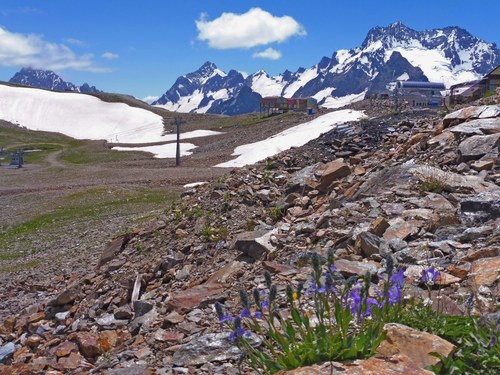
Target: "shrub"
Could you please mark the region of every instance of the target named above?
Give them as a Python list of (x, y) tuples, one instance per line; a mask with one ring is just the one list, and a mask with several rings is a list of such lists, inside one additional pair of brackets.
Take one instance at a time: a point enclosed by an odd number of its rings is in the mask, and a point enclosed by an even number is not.
[(420, 181), (420, 186), (419, 184), (420, 192), (423, 194), (427, 192), (438, 193), (438, 194), (442, 193), (445, 189), (446, 185), (444, 181), (438, 178), (430, 176), (425, 178)]
[(269, 211), (269, 216), (275, 221), (279, 220), (282, 217), (283, 211), (280, 207), (276, 206), (272, 207), (271, 207)]
[(202, 238), (205, 242), (210, 242), (212, 239), (212, 235), (214, 234), (214, 230), (213, 229), (210, 225), (207, 224), (203, 226), (200, 233)]

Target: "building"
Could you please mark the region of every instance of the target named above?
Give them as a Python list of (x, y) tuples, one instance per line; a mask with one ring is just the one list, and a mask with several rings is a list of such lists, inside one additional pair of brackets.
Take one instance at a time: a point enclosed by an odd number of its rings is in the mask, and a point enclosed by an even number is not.
[(495, 90), (500, 87), (500, 64), (481, 79), (478, 80), (460, 83), (452, 86), (450, 88), (449, 104), (451, 105), (471, 102), (491, 93), (495, 93)]
[(260, 102), (260, 111), (261, 113), (265, 112), (269, 115), (279, 113), (285, 113), (288, 109), (288, 102), (286, 98), (277, 96), (272, 96), (270, 97), (263, 97)]
[(291, 110), (296, 111), (303, 111), (312, 114), (312, 112), (318, 109), (317, 100), (311, 97), (287, 98), (275, 96), (271, 97), (262, 97), (260, 104), (260, 112), (269, 115), (277, 113), (283, 113)]
[(444, 102), (442, 92), (447, 89), (443, 83), (433, 82), (409, 81), (397, 81), (396, 88), (396, 94), (399, 100), (401, 99), (407, 101), (410, 106), (415, 107), (430, 107), (441, 106)]

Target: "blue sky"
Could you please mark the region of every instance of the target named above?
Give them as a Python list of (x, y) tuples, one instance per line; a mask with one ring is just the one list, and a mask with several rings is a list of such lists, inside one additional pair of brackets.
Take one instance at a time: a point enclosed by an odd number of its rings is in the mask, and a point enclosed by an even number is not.
[(360, 46), (370, 27), (387, 25), (398, 20), (417, 30), (455, 26), (461, 26), (479, 38), (500, 44), (500, 1), (496, 0), (438, 0), (400, 1), (330, 0), (318, 1), (276, 0), (255, 1), (249, 0), (151, 0), (143, 1), (121, 0), (1, 0), (0, 5), (0, 80), (7, 80), (24, 65), (52, 69), (65, 79), (79, 85), (86, 81), (104, 91), (125, 93), (141, 98), (160, 95), (170, 87), (178, 76), (194, 71), (206, 61), (212, 61), (223, 71), (234, 69), (249, 73), (262, 69), (273, 75), (318, 63), (322, 56), (331, 56), (335, 50)]

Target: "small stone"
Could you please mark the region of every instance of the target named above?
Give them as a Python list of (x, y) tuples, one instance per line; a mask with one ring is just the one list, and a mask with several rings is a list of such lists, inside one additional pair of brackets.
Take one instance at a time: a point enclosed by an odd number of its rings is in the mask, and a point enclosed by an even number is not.
[(16, 321), (16, 317), (14, 316), (9, 316), (11, 317), (7, 317), (0, 326), (0, 334), (8, 335), (14, 331), (14, 329)]
[(458, 149), (460, 152), (461, 160), (466, 162), (471, 160), (475, 160), (479, 159), (485, 155), (496, 152), (498, 155), (498, 148), (500, 140), (500, 134), (496, 134), (488, 135), (475, 135), (467, 138), (459, 144)]
[(212, 275), (210, 277), (207, 282), (210, 283), (226, 283), (229, 278), (238, 273), (239, 273), (245, 264), (244, 262), (238, 261), (231, 261)]
[(165, 342), (180, 343), (184, 337), (184, 333), (177, 331), (166, 330), (162, 329), (158, 329), (155, 333), (154, 337), (156, 341)]
[(169, 323), (173, 324), (177, 324), (182, 322), (185, 320), (184, 316), (180, 314), (176, 311), (172, 311), (166, 316), (164, 320)]
[[(229, 333), (211, 333), (200, 336), (183, 345), (174, 353), (173, 360), (174, 365), (179, 366), (192, 366), (201, 365), (208, 362), (216, 362), (225, 361), (229, 359), (237, 359), (241, 353), (239, 349), (228, 340)], [(255, 335), (252, 335), (247, 339), (251, 345), (256, 346), (262, 341)]]
[(365, 262), (355, 261), (351, 261), (344, 259), (339, 259), (335, 261), (335, 265), (337, 269), (337, 271), (347, 277), (352, 276), (361, 276), (369, 272), (373, 275), (377, 273), (377, 268), (374, 264)]
[(100, 349), (100, 351), (104, 353), (107, 352), (116, 347), (119, 341), (119, 337), (116, 331), (112, 330), (107, 330), (99, 333), (98, 341), (98, 345)]
[(364, 258), (368, 258), (374, 254), (378, 254), (381, 243), (381, 239), (373, 233), (367, 232), (361, 232), (357, 237), (355, 243), (355, 247), (361, 254)]
[(199, 306), (203, 303), (209, 303), (214, 302), (220, 299), (226, 290), (222, 285), (213, 283), (199, 285), (192, 288), (181, 291), (174, 295), (167, 304), (167, 308), (178, 312), (179, 313), (185, 313)]
[(125, 319), (127, 320), (132, 318), (133, 317), (133, 313), (128, 305), (126, 305), (115, 309), (113, 315), (114, 313), (114, 318), (120, 320)]
[(32, 335), (28, 337), (25, 342), (25, 345), (32, 348), (38, 346), (41, 342), (41, 337), (37, 335)]
[(344, 159), (340, 158), (326, 164), (325, 168), (322, 173), (318, 184), (317, 189), (324, 192), (330, 186), (333, 181), (340, 179), (347, 176), (352, 172), (348, 165), (344, 163)]
[(58, 321), (64, 321), (72, 314), (68, 311), (63, 312), (57, 313), (56, 312), (55, 317)]
[(252, 231), (250, 232), (244, 232), (237, 235), (233, 245), (235, 249), (236, 249), (246, 254), (255, 259), (260, 259), (263, 255), (273, 251), (274, 247), (270, 244), (269, 240), (274, 231)]
[(287, 274), (296, 273), (297, 271), (294, 267), (276, 262), (272, 261), (263, 261), (262, 264), (263, 268), (268, 271), (277, 274), (285, 273)]
[(70, 353), (74, 352), (78, 352), (78, 346), (73, 342), (69, 341), (65, 341), (57, 346), (50, 351), (58, 357), (65, 357), (70, 355)]
[(152, 310), (153, 306), (153, 304), (147, 301), (142, 300), (138, 300), (133, 302), (133, 309), (135, 314), (135, 318), (145, 315), (148, 312)]
[(494, 167), (495, 163), (495, 161), (493, 160), (477, 160), (471, 164), (471, 168), (477, 171), (490, 170)]
[(127, 244), (129, 240), (129, 235), (123, 235), (109, 242), (103, 250), (102, 252), (97, 266), (98, 268), (112, 260), (123, 248)]
[(68, 357), (61, 357), (58, 361), (58, 365), (62, 367), (62, 369), (66, 370), (70, 370), (78, 368), (84, 366), (88, 367), (89, 364), (84, 360), (86, 359), (82, 357), (80, 353), (76, 352), (72, 352)]
[(14, 343), (10, 342), (2, 346), (0, 346), (0, 363), (4, 363), (9, 359), (10, 359), (16, 350)]
[(390, 241), (394, 239), (398, 239), (403, 240), (407, 239), (409, 236), (418, 231), (418, 228), (413, 225), (413, 223), (404, 220), (400, 218), (397, 218), (390, 221), (390, 226), (384, 233), (383, 237), (386, 241)]
[(382, 217), (379, 217), (374, 220), (370, 226), (370, 227), (369, 231), (379, 237), (381, 237), (390, 226), (386, 219)]
[(77, 343), (82, 354), (87, 358), (94, 358), (103, 353), (98, 343), (98, 339), (97, 335), (89, 332), (78, 332), (76, 338)]

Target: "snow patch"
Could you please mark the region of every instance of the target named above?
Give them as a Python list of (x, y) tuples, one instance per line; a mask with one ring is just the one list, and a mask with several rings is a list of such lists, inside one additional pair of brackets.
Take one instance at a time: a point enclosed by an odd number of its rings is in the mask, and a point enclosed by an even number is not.
[[(169, 144), (152, 146), (138, 147), (123, 147), (119, 146), (111, 148), (114, 150), (123, 151), (142, 151), (154, 154), (155, 158), (176, 158), (176, 143), (171, 143)], [(198, 146), (190, 143), (180, 143), (180, 156), (187, 156), (192, 154), (192, 150)]]
[(352, 94), (341, 97), (327, 97), (325, 101), (322, 105), (323, 107), (328, 108), (335, 109), (333, 108), (338, 108), (363, 100), (365, 96), (367, 90), (365, 90), (361, 93), (357, 94)]
[(409, 76), (407, 72), (404, 72), (404, 73), (397, 77), (396, 80), (401, 81), (405, 81), (409, 80), (410, 77)]
[(78, 139), (103, 139), (124, 142), (138, 143), (162, 141), (163, 121), (162, 117), (144, 109), (136, 108), (123, 103), (111, 103), (105, 102), (93, 96), (82, 94), (54, 92), (31, 88), (23, 88), (0, 85), (0, 118), (33, 130), (40, 130), (52, 132), (59, 132)]
[(226, 168), (240, 167), (257, 162), (266, 158), (277, 154), (292, 147), (298, 147), (303, 145), (313, 139), (317, 138), (322, 134), (334, 128), (339, 124), (351, 121), (355, 121), (365, 116), (361, 111), (345, 110), (340, 110), (320, 116), (313, 120), (293, 127), (264, 140), (257, 142), (240, 146), (235, 149), (232, 155), (239, 155), (236, 159), (216, 165), (216, 167), (228, 167)]

